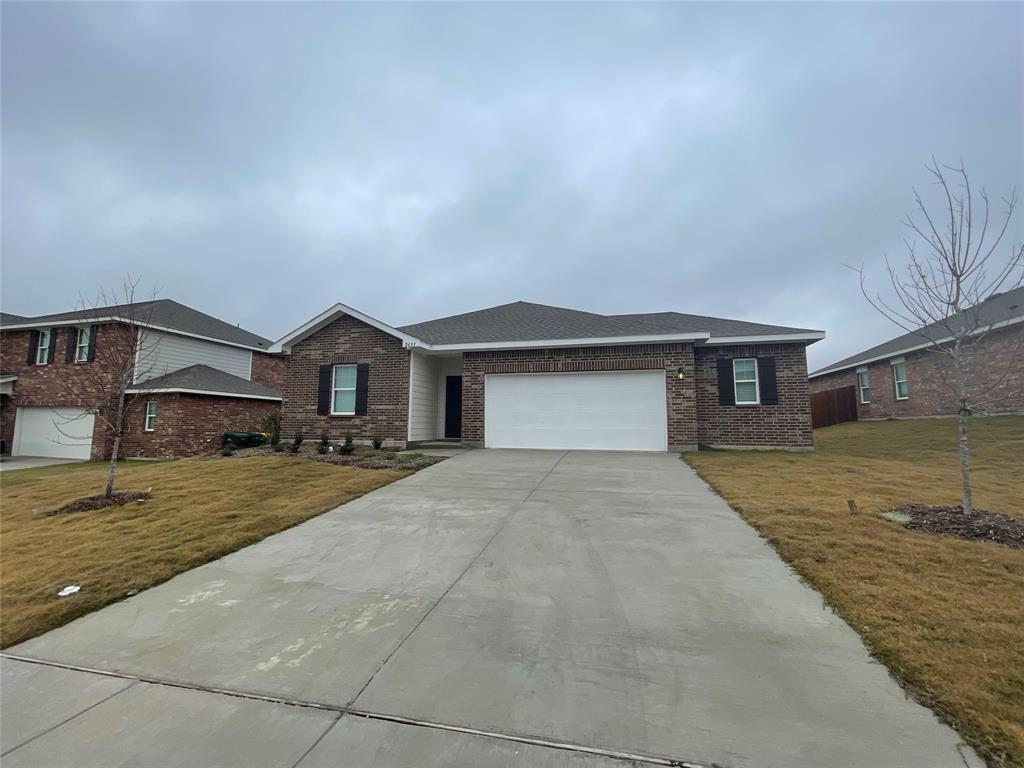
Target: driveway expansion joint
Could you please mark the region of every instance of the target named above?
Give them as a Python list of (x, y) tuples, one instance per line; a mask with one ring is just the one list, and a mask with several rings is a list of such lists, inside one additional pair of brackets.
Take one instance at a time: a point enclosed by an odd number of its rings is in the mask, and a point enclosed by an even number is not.
[(0, 652), (0, 658), (27, 663), (132, 681), (128, 685), (44, 732), (14, 747), (9, 753), (48, 733), (140, 683), (176, 688), (261, 702), (338, 713), (337, 717), (292, 767), (297, 768), (309, 753), (345, 715), (400, 725), (433, 729), (589, 755), (603, 758), (669, 768), (728, 768), (722, 765), (598, 747), (543, 737), (481, 729), (366, 710), (345, 706), (208, 686), (167, 679), (150, 677), (115, 671), (99, 669), (26, 656)]

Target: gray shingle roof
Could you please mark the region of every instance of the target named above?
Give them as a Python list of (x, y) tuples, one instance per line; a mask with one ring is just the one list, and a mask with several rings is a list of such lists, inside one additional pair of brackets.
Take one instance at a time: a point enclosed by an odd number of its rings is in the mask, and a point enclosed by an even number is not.
[[(896, 355), (945, 336), (942, 332), (942, 323), (933, 323), (917, 331), (903, 334), (885, 342), (826, 366), (811, 373), (810, 378), (824, 373), (844, 370), (873, 359)], [(1024, 316), (1024, 286), (994, 295), (977, 305), (956, 315), (950, 316), (945, 322), (969, 322), (973, 327), (976, 323), (982, 327)]]
[(22, 316), (10, 313), (0, 312), (0, 325), (14, 324), (23, 322), (28, 319)]
[(397, 329), (430, 344), (485, 343), (561, 339), (577, 339), (707, 332), (714, 336), (739, 335), (766, 335), (782, 333), (798, 333), (808, 330), (670, 312), (620, 315), (605, 315), (520, 301), (499, 306), (405, 326)]
[(241, 397), (259, 397), (280, 399), (280, 393), (268, 387), (202, 364), (197, 364), (149, 379), (134, 386), (133, 389), (149, 390), (160, 389), (186, 389), (204, 392), (235, 395)]
[[(137, 302), (132, 305), (136, 321), (218, 340), (264, 349), (271, 345), (271, 341), (248, 331), (170, 299), (158, 299), (153, 301)], [(28, 317), (5, 315), (0, 320), (0, 325), (31, 323), (43, 325), (48, 322), (106, 317), (115, 313), (118, 307), (101, 307), (99, 308)]]

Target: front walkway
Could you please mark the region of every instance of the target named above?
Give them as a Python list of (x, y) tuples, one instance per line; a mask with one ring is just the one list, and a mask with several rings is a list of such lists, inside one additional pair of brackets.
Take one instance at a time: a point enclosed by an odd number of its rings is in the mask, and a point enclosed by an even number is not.
[(823, 606), (820, 595), (801, 584), (762, 540), (676, 456), (663, 454), (479, 450), (467, 452), (281, 534), (12, 649), (3, 663), (3, 766), (299, 766), (472, 766), (619, 766), (629, 756), (639, 765), (716, 763), (734, 768), (853, 767), (964, 768), (957, 735), (905, 696), (881, 665), (871, 662), (857, 635)]

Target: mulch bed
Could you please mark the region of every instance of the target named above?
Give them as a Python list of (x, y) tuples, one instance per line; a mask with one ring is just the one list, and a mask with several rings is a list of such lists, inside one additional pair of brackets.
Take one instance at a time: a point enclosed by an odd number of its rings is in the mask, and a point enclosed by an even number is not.
[(972, 540), (990, 541), (1016, 548), (1024, 548), (1024, 520), (1018, 519), (990, 511), (974, 509), (971, 515), (964, 515), (960, 505), (944, 506), (935, 506), (920, 504), (912, 504), (893, 508), (888, 512), (909, 517), (909, 521), (904, 523), (904, 528)]
[(351, 466), (364, 469), (397, 469), (417, 471), (443, 461), (447, 457), (441, 456), (430, 456), (419, 453), (401, 453), (385, 449), (377, 450), (367, 446), (357, 446), (351, 454), (345, 455), (338, 452), (338, 444), (334, 445), (335, 451), (323, 454), (318, 453), (319, 439), (305, 441), (301, 446), (298, 454), (291, 452), (291, 441), (283, 441), (284, 450), (276, 451), (269, 445), (236, 450), (231, 456), (223, 456), (220, 451), (207, 457), (210, 461), (238, 457), (274, 455), (284, 457), (300, 456), (309, 459), (342, 466)]
[(122, 506), (129, 503), (144, 501), (151, 498), (151, 493), (147, 491), (124, 491), (116, 492), (109, 498), (99, 495), (80, 498), (70, 502), (54, 510), (45, 512), (43, 516), (54, 516), (87, 511), (93, 511), (115, 506)]

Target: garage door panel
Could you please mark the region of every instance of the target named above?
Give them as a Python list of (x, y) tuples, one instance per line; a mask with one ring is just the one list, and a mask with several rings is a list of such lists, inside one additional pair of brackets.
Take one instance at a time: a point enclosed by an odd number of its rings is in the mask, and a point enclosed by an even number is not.
[(485, 444), (489, 447), (632, 450), (666, 450), (666, 399), (664, 370), (651, 371), (602, 373), (508, 375), (488, 375), (485, 380)]
[(14, 443), (12, 447), (12, 455), (76, 459), (90, 459), (95, 416), (87, 413), (82, 409), (68, 408), (18, 407), (16, 415)]

